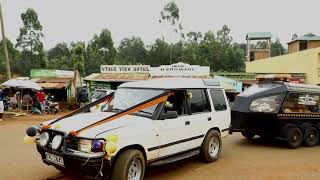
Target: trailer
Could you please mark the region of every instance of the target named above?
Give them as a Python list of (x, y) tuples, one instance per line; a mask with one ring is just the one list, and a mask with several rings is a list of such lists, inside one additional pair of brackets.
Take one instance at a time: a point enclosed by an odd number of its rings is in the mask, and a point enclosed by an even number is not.
[(263, 80), (253, 85), (237, 96), (233, 105), (231, 114), (232, 118), (231, 122), (230, 133), (235, 132), (241, 132), (244, 137), (251, 139), (257, 135), (261, 137), (272, 138), (280, 138), (285, 140), (289, 148), (297, 148), (303, 144), (309, 147), (315, 146), (319, 143), (320, 121), (320, 87), (315, 85), (301, 84), (296, 84), (284, 81), (273, 80), (263, 78)]

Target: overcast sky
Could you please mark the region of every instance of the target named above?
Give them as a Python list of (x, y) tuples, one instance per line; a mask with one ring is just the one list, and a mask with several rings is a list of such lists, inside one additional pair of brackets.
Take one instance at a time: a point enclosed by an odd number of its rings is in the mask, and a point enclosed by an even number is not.
[[(163, 35), (168, 39), (174, 39), (167, 26), (159, 24), (160, 12), (163, 7), (168, 1), (166, 0), (58, 0), (0, 0), (2, 4), (2, 8), (4, 12), (4, 17), (7, 37), (14, 42), (19, 33), (19, 28), (23, 25), (20, 16), (27, 8), (34, 8), (38, 13), (45, 37), (43, 41), (46, 49), (53, 47), (57, 42), (89, 41), (95, 33), (99, 33), (104, 28), (108, 29), (112, 32), (113, 40), (117, 46), (123, 37), (140, 36), (148, 45), (157, 38)], [(320, 35), (319, 10), (320, 4), (319, 0), (242, 0), (177, 0), (176, 2), (180, 10), (180, 19), (185, 31), (198, 31), (205, 32), (209, 30), (216, 32), (225, 24), (230, 27), (232, 36), (236, 42), (244, 42), (246, 33), (258, 31), (271, 31), (274, 37), (279, 37), (282, 43), (286, 43), (290, 40), (293, 33), (300, 35), (310, 32)]]

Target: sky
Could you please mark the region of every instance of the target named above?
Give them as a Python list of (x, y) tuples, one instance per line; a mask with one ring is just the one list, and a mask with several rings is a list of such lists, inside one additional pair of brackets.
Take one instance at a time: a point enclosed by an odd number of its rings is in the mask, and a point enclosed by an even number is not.
[[(107, 28), (112, 32), (112, 36), (116, 46), (124, 37), (138, 36), (142, 38), (146, 44), (150, 44), (157, 38), (164, 36), (167, 41), (176, 41), (176, 37), (168, 25), (159, 24), (160, 12), (165, 4), (169, 2), (168, 0), (0, 0), (2, 6), (4, 19), (6, 36), (14, 43), (19, 34), (19, 28), (23, 26), (20, 15), (28, 8), (32, 8), (38, 13), (40, 22), (43, 26), (43, 32), (45, 36), (43, 40), (46, 49), (52, 48), (56, 43), (63, 42), (82, 41), (87, 42), (91, 40), (94, 34), (100, 33), (102, 29)], [(245, 42), (245, 36), (247, 32), (272, 32), (274, 38), (278, 37), (281, 41), (284, 44), (290, 41), (293, 33), (297, 33), (299, 36), (310, 32), (320, 36), (319, 10), (320, 4), (320, 0), (220, 0), (175, 0), (180, 10), (180, 20), (184, 28), (184, 32), (195, 31), (206, 32), (210, 30), (214, 32), (218, 31), (223, 25), (227, 25), (230, 29), (235, 42)]]

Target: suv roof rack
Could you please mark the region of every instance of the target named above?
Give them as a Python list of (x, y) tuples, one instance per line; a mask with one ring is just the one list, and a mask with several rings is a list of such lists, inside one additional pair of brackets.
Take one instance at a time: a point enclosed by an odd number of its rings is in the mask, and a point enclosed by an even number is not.
[(211, 79), (204, 79), (203, 81), (205, 86), (220, 86), (220, 83), (218, 81)]

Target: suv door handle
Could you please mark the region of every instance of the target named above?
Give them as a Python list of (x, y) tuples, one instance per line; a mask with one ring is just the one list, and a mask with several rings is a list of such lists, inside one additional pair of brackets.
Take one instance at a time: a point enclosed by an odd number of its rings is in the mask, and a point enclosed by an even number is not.
[(190, 125), (190, 121), (186, 121), (185, 124), (186, 125)]
[(213, 119), (210, 117), (208, 117), (208, 121), (211, 121)]

